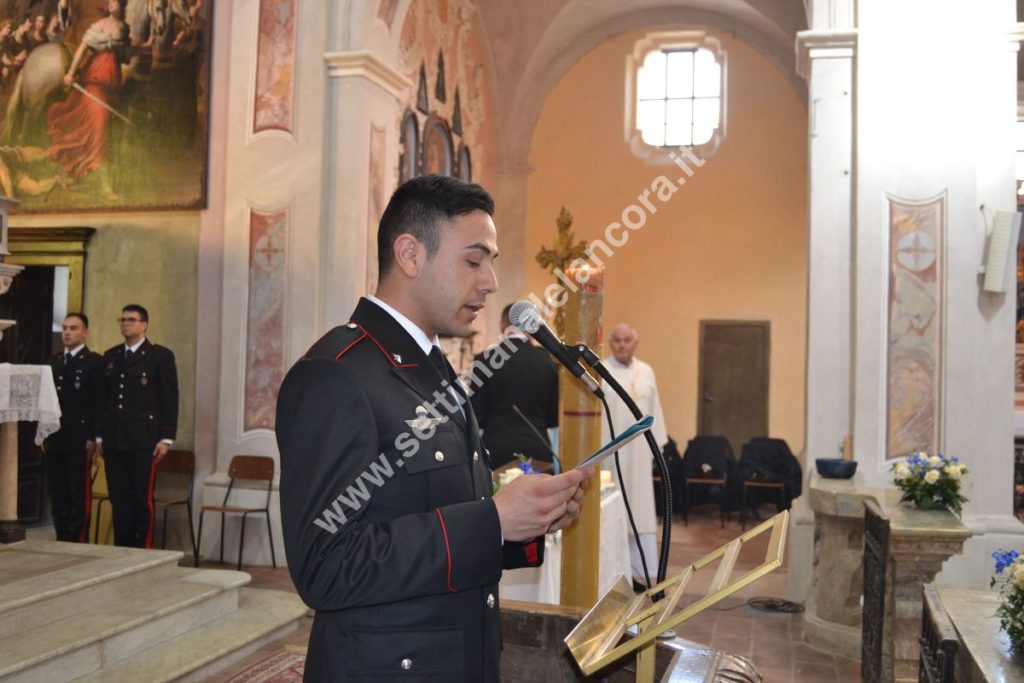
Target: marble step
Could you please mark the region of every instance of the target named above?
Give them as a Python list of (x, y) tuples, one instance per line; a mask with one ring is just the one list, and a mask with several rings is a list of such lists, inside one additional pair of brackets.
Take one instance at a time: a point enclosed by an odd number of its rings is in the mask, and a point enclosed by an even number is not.
[(126, 681), (197, 683), (251, 655), (262, 647), (286, 636), (295, 631), (307, 613), (307, 608), (296, 595), (282, 591), (248, 588), (239, 591), (239, 609), (235, 612), (119, 662), (103, 668), (80, 679), (74, 679), (76, 683), (122, 683)]
[(120, 595), (92, 611), (78, 613), (31, 630), (22, 631), (0, 641), (0, 682), (47, 683), (80, 677), (91, 673), (108, 664), (128, 659), (145, 650), (234, 613), (238, 608), (238, 589), (250, 581), (249, 575), (242, 572), (178, 568), (172, 577), (153, 583), (144, 590), (128, 595)]
[(144, 550), (38, 540), (31, 540), (6, 546), (0, 546), (0, 640), (84, 612), (92, 612), (114, 600), (135, 594), (175, 577), (182, 552), (176, 551)]

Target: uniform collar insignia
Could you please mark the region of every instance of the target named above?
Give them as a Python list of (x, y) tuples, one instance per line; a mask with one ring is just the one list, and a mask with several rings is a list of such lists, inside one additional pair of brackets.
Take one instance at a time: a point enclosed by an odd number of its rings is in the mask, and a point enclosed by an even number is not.
[(402, 362), (402, 358), (400, 354), (392, 354), (393, 358), (394, 358), (395, 362), (401, 364)]

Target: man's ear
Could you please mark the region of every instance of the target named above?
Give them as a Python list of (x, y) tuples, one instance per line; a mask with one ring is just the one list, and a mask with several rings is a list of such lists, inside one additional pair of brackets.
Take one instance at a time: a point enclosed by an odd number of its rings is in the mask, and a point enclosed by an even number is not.
[(395, 265), (406, 277), (413, 278), (417, 277), (425, 264), (427, 255), (424, 246), (413, 234), (403, 233), (396, 238), (392, 246), (394, 253)]

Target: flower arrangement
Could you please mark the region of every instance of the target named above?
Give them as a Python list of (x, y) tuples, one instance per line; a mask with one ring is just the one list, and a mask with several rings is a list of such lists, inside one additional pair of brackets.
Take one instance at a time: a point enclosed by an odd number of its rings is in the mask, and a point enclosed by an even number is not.
[(533, 468), (530, 460), (520, 453), (513, 453), (519, 462), (517, 467), (510, 467), (500, 472), (493, 483), (493, 492), (497, 492), (501, 487), (506, 485), (515, 479), (525, 474), (538, 474), (539, 472)]
[(956, 457), (948, 458), (941, 454), (930, 456), (923, 452), (914, 452), (905, 461), (893, 465), (894, 484), (902, 491), (901, 501), (911, 501), (923, 510), (936, 509), (948, 509), (960, 516), (962, 504), (968, 501), (960, 492), (961, 479), (968, 471), (965, 465), (959, 463)]
[(996, 611), (1000, 621), (1000, 627), (1009, 637), (1012, 650), (1017, 654), (1024, 652), (1024, 558), (1015, 550), (1006, 551), (1001, 549), (992, 553), (995, 563), (995, 574), (991, 581), (991, 585), (1000, 584), (1000, 604)]

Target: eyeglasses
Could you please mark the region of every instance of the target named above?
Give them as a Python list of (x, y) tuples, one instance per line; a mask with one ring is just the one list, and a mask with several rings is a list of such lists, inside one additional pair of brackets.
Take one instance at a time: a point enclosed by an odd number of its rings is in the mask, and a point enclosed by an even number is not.
[(124, 317), (120, 317), (116, 319), (118, 323), (123, 324), (135, 323), (142, 322), (140, 318), (132, 317), (133, 318)]

